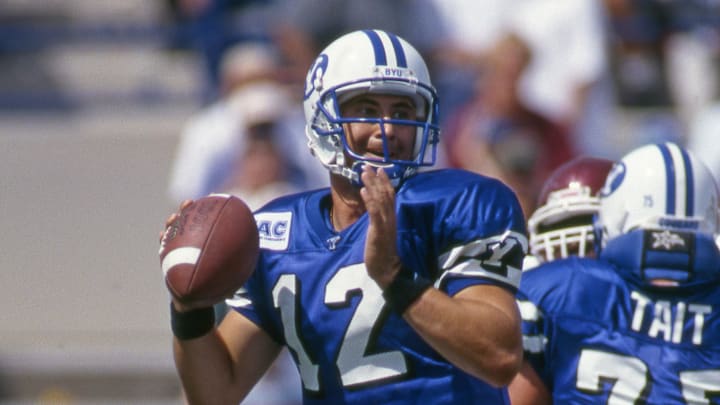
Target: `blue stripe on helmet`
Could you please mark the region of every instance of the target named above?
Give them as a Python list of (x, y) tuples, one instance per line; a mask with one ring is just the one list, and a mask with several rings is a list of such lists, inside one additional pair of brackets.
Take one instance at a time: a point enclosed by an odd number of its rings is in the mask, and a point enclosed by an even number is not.
[(676, 174), (673, 160), (667, 145), (663, 144), (658, 144), (662, 157), (663, 157), (666, 174), (666, 214), (670, 215), (674, 215), (676, 209), (675, 205), (676, 195), (675, 180)]
[(395, 53), (397, 63), (398, 67), (404, 68), (408, 67), (405, 53), (400, 41), (396, 35), (389, 33), (387, 33), (393, 46)]
[(376, 31), (370, 30), (364, 30), (363, 32), (367, 35), (371, 42), (374, 51), (375, 57), (375, 65), (380, 66), (387, 66), (387, 58), (384, 47), (381, 40), (379, 36)]
[(684, 148), (679, 148), (681, 152), (686, 175), (686, 216), (690, 217), (694, 216), (694, 176), (689, 154), (687, 152)]

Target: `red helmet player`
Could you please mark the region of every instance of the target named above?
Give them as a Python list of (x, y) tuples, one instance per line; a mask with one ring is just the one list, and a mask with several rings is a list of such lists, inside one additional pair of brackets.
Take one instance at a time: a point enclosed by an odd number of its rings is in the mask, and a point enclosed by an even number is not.
[(574, 255), (582, 257), (594, 253), (593, 217), (598, 212), (599, 204), (598, 195), (613, 164), (611, 160), (589, 157), (578, 157), (564, 164), (555, 170), (544, 184), (538, 202), (538, 207), (528, 220), (528, 228), (530, 236), (530, 252), (540, 263)]

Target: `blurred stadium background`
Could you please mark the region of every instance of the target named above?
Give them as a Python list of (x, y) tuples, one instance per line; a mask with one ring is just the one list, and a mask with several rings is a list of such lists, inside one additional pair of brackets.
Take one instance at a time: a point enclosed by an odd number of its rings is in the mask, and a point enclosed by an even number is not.
[(0, 240), (3, 247), (0, 261), (0, 373), (0, 403), (7, 404), (129, 404), (179, 404), (179, 388), (172, 364), (166, 295), (157, 261), (156, 242), (165, 217), (173, 209), (165, 193), (169, 168), (181, 125), (197, 104), (200, 83), (193, 55), (165, 50), (162, 2), (138, 0), (103, 2), (87, 0), (8, 0), (0, 3), (0, 169)]

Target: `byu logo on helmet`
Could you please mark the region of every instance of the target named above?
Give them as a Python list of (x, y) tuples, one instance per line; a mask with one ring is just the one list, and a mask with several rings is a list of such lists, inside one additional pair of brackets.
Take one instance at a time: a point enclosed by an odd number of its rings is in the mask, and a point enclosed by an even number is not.
[(626, 170), (624, 163), (620, 162), (615, 163), (608, 174), (607, 179), (603, 187), (600, 192), (600, 196), (608, 196), (616, 190), (617, 190), (621, 183), (622, 183), (625, 176)]
[(304, 95), (304, 99), (307, 99), (314, 91), (318, 91), (322, 90), (322, 80), (324, 75), (327, 70), (328, 60), (328, 56), (322, 53), (316, 60), (312, 66), (309, 74), (306, 79)]

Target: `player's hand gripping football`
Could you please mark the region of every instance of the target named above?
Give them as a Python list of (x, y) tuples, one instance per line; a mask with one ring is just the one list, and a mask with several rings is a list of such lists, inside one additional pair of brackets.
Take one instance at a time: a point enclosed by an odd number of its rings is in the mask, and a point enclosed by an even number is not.
[(397, 254), (396, 237), (395, 191), (387, 175), (382, 168), (377, 169), (365, 164), (361, 177), (363, 184), (361, 194), (370, 219), (367, 234), (364, 255), (365, 262), (369, 276), (384, 290), (391, 283), (401, 268), (402, 264)]
[[(190, 199), (188, 199), (181, 202), (177, 209), (177, 211), (172, 213), (166, 218), (163, 230), (159, 232), (158, 241), (160, 245), (161, 251), (163, 247), (163, 241), (168, 233), (172, 231), (172, 227), (176, 225), (180, 218), (183, 210), (192, 205), (194, 201)], [(201, 307), (202, 305), (190, 303), (183, 303), (175, 297), (171, 290), (171, 294), (173, 304), (177, 310), (182, 312)], [(170, 287), (166, 284), (169, 291)]]
[(212, 306), (233, 295), (253, 273), (259, 254), (259, 236), (253, 214), (245, 202), (235, 196), (224, 194), (211, 194), (193, 201), (184, 201), (176, 213), (170, 215), (166, 221), (166, 228), (161, 237), (159, 255), (166, 283), (178, 310)]

